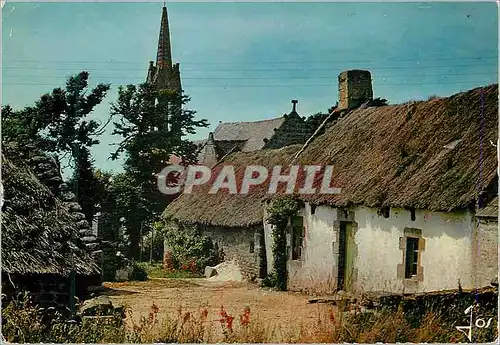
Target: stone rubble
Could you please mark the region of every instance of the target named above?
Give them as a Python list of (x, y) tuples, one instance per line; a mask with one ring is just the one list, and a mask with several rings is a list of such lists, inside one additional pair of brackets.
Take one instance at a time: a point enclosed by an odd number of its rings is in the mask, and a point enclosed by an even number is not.
[(223, 262), (220, 264), (213, 267), (217, 274), (207, 279), (213, 281), (224, 281), (243, 282), (243, 277), (241, 271), (235, 260), (228, 262)]

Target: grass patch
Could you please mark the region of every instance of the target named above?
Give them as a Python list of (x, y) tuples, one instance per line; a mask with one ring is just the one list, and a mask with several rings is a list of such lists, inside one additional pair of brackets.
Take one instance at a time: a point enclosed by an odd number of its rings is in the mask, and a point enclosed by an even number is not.
[[(452, 324), (443, 320), (438, 314), (431, 312), (425, 314), (419, 325), (410, 325), (401, 309), (395, 311), (385, 310), (368, 313), (342, 313), (333, 308), (328, 312), (307, 324), (291, 320), (293, 331), (285, 332), (280, 328), (263, 322), (247, 307), (238, 314), (232, 315), (222, 307), (214, 316), (205, 307), (195, 311), (184, 311), (180, 308), (175, 315), (161, 314), (157, 306), (152, 304), (148, 315), (135, 322), (132, 312), (128, 310), (130, 323), (127, 327), (121, 318), (114, 318), (111, 323), (96, 318), (83, 322), (69, 323), (62, 318), (55, 315), (47, 316), (43, 310), (34, 306), (12, 303), (2, 311), (3, 335), (8, 342), (38, 342), (103, 343), (108, 342), (121, 343), (272, 343), (286, 342), (291, 343), (392, 343), (402, 342), (421, 343), (449, 343), (467, 342), (466, 338), (454, 328), (455, 322), (461, 324), (463, 320), (456, 320)], [(489, 329), (475, 330), (473, 341), (478, 342), (493, 342), (497, 336), (497, 319), (495, 318)]]
[(161, 263), (155, 263), (151, 264), (147, 263), (145, 266), (148, 278), (185, 278), (183, 279), (190, 278), (198, 278), (203, 277), (199, 274), (184, 270), (168, 270), (164, 269)]

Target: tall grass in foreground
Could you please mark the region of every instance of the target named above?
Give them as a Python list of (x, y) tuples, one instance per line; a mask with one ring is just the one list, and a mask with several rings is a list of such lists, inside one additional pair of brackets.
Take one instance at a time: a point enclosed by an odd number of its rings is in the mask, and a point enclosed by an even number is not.
[[(175, 316), (162, 315), (156, 305), (151, 306), (149, 315), (141, 317), (139, 321), (134, 321), (132, 313), (128, 310), (128, 325), (117, 315), (105, 318), (85, 318), (79, 322), (68, 322), (56, 312), (48, 315), (46, 310), (27, 304), (11, 303), (2, 312), (2, 331), (5, 341), (23, 343), (21, 342), (122, 343), (211, 343), (222, 342), (255, 343), (278, 342), (305, 343), (339, 343), (344, 342), (369, 343), (382, 342), (386, 343), (407, 342), (469, 342), (450, 322), (444, 322), (436, 313), (427, 313), (418, 326), (410, 326), (402, 311), (381, 311), (355, 314), (341, 313), (332, 308), (326, 315), (320, 315), (313, 323), (303, 324), (290, 320), (290, 326), (286, 329), (266, 324), (252, 315), (250, 307), (245, 308), (240, 315), (232, 316), (222, 307), (217, 315), (210, 315), (207, 309), (201, 308), (196, 312), (178, 310)], [(496, 317), (490, 328), (474, 329), (473, 342), (493, 342), (497, 336), (497, 322)], [(466, 324), (459, 320), (458, 325)]]

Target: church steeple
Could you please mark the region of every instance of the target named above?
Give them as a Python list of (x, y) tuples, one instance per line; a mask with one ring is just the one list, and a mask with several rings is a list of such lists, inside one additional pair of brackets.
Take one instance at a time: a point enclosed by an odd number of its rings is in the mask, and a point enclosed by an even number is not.
[(171, 49), (169, 28), (168, 17), (167, 11), (165, 2), (162, 10), (162, 14), (160, 30), (158, 44), (157, 56), (156, 63), (157, 67), (161, 67), (165, 66), (172, 67), (172, 60)]
[(179, 64), (177, 63), (173, 65), (171, 47), (169, 26), (167, 9), (165, 3), (163, 5), (157, 53), (156, 63), (156, 67), (151, 60), (146, 81), (146, 82), (152, 84), (161, 89), (166, 89), (182, 93)]

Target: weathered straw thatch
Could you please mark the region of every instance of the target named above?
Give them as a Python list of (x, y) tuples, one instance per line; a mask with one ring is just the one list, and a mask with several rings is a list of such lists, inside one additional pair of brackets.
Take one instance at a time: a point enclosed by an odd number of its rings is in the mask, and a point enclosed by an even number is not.
[(263, 187), (268, 185), (269, 180), (261, 186), (250, 187), (248, 195), (230, 194), (226, 191), (222, 190), (215, 194), (208, 194), (209, 187), (225, 165), (233, 165), (235, 169), (236, 181), (241, 181), (247, 165), (260, 165), (270, 167), (283, 164), (299, 149), (301, 145), (295, 145), (274, 150), (265, 150), (249, 152), (238, 152), (229, 155), (222, 164), (215, 166), (212, 170), (212, 177), (208, 184), (194, 188), (190, 194), (182, 194), (168, 206), (164, 213), (164, 217), (175, 219), (187, 223), (209, 224), (214, 226), (237, 227), (244, 227), (262, 223), (263, 212), (261, 203), (268, 189)]
[(467, 208), (476, 198), (478, 190), (485, 190), (494, 180), (497, 170), (497, 151), (491, 142), (496, 143), (498, 130), (498, 85), (492, 85), (444, 98), (392, 106), (376, 107), (356, 110), (328, 128), (325, 134), (318, 137), (301, 155), (295, 164), (334, 164), (332, 184), (343, 189), (339, 195), (314, 195), (301, 198), (317, 204), (325, 203), (340, 206), (353, 205), (364, 205), (370, 207), (383, 206), (424, 209), (435, 211), (448, 211)]
[(4, 190), (4, 202), (1, 221), (2, 229), (2, 272), (14, 274), (49, 274), (68, 275), (74, 265), (77, 274), (88, 275), (99, 273), (99, 269), (90, 255), (79, 237), (78, 230), (70, 216), (59, 200), (53, 195), (49, 188), (40, 182), (27, 166), (23, 165), (18, 159), (15, 165), (11, 159), (2, 154), (2, 182)]
[[(388, 206), (393, 207), (425, 209), (432, 211), (448, 211), (468, 208), (476, 200), (478, 191), (486, 190), (494, 181), (497, 169), (496, 149), (490, 142), (496, 143), (498, 123), (498, 85), (493, 85), (472, 90), (449, 97), (390, 106), (358, 108), (329, 124), (324, 133), (313, 140), (292, 164), (299, 165), (333, 165), (332, 186), (342, 188), (341, 194), (330, 194), (294, 195), (299, 199), (318, 205), (325, 204), (340, 206), (364, 205), (370, 207)], [(248, 195), (231, 195), (226, 191), (221, 191), (216, 194), (208, 194), (206, 186), (196, 189), (190, 195), (182, 195), (166, 208), (165, 216), (187, 223), (198, 223), (232, 227), (253, 225), (262, 222), (262, 200), (267, 198), (268, 179), (266, 183), (252, 189)], [(289, 163), (301, 147), (291, 146), (278, 150), (263, 150), (245, 154), (241, 153), (231, 154), (222, 164), (234, 164), (238, 182), (247, 165), (285, 165)], [(318, 186), (322, 178), (322, 173), (318, 173), (314, 186)], [(303, 174), (299, 174), (298, 188), (303, 185)], [(212, 176), (222, 169), (220, 165), (213, 169)]]

